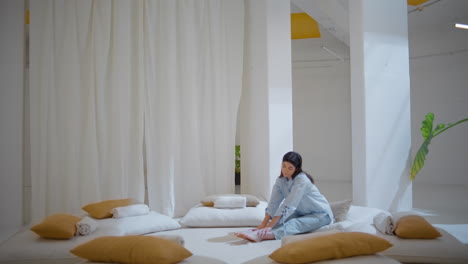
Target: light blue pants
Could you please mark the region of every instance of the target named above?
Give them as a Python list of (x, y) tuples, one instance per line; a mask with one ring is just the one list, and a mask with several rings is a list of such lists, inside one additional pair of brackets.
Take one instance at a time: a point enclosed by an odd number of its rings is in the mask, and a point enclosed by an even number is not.
[(331, 223), (331, 220), (328, 214), (324, 213), (316, 213), (302, 216), (294, 213), (284, 220), (282, 219), (271, 229), (276, 239), (280, 239), (284, 236), (289, 235), (293, 235), (303, 233), (310, 232)]

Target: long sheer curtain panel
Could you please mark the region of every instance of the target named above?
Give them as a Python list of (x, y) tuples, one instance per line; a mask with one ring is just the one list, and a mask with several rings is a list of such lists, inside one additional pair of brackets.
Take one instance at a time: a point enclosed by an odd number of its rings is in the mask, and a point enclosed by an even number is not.
[(148, 171), (148, 199), (151, 207), (170, 216), (180, 216), (186, 213), (188, 209), (198, 203), (203, 196), (216, 193), (234, 193), (235, 136), (237, 115), (242, 83), (244, 8), (243, 1), (147, 1), (145, 7), (145, 35), (148, 39), (145, 43), (146, 84), (145, 123), (145, 136)]
[(135, 1), (113, 1), (40, 0), (31, 2), (30, 49), (31, 169), (32, 195), (32, 218), (37, 219), (49, 214), (59, 212), (82, 213), (81, 208), (84, 204), (101, 200), (131, 197), (144, 200), (143, 145), (143, 97), (144, 89), (141, 72), (144, 71), (141, 51), (142, 39), (142, 10)]
[[(182, 215), (202, 197), (208, 194), (234, 191), (234, 155), (236, 116), (242, 83), (243, 34), (243, 1), (185, 0), (168, 1), (160, 0), (148, 1), (30, 0), (31, 17), (30, 32), (30, 118), (31, 150), (31, 213), (33, 220), (58, 212), (82, 213), (81, 208), (84, 204), (101, 200), (131, 197), (141, 201), (146, 199), (152, 209), (171, 216)], [(144, 174), (144, 156), (146, 155), (147, 179)]]

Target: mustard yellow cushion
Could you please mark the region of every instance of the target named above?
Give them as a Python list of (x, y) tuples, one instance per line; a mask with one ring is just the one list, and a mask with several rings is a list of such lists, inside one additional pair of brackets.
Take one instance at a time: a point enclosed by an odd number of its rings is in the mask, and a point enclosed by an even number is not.
[(415, 239), (433, 239), (442, 236), (440, 232), (427, 221), (424, 217), (417, 215), (408, 215), (400, 218), (397, 223), (395, 233), (398, 237), (404, 238)]
[(91, 261), (100, 262), (122, 263), (133, 264), (151, 264), (158, 263), (162, 264), (179, 262), (191, 256), (192, 253), (174, 241), (169, 240), (152, 236), (104, 236), (92, 240), (76, 247), (70, 250), (71, 253), (77, 256)]
[(80, 221), (80, 218), (72, 215), (64, 214), (54, 214), (47, 217), (40, 223), (33, 226), (30, 230), (34, 232), (40, 236), (44, 238), (57, 239), (68, 239), (74, 236), (76, 232), (76, 223)]
[(95, 203), (93, 203), (83, 206), (82, 209), (88, 213), (91, 217), (98, 219), (108, 218), (112, 217), (112, 212), (111, 214), (112, 209), (116, 208), (117, 207), (127, 206), (133, 204), (133, 199), (129, 198), (125, 199), (123, 199), (107, 200)]
[(242, 197), (246, 197), (246, 206), (249, 207), (256, 207), (260, 202), (260, 201), (257, 197), (253, 195), (241, 194), (218, 194), (216, 195), (212, 195), (205, 197), (201, 200), (201, 204), (204, 206), (212, 207), (214, 206), (214, 202), (217, 198), (224, 197), (238, 197), (238, 196)]
[(292, 243), (317, 237), (324, 236), (341, 232), (343, 232), (337, 229), (330, 229), (330, 230), (308, 233), (292, 235), (288, 235), (281, 238), (282, 246)]
[(268, 256), (275, 261), (286, 263), (307, 263), (325, 260), (337, 259), (361, 255), (370, 255), (385, 250), (393, 245), (385, 239), (367, 233), (357, 232), (342, 232), (334, 234), (298, 241), (288, 244), (278, 249)]

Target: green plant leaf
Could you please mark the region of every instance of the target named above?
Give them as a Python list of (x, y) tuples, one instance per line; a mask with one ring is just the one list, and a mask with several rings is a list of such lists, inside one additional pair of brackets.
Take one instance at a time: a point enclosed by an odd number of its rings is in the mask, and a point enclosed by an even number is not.
[(434, 138), (441, 133), (452, 127), (464, 122), (468, 121), (468, 118), (464, 119), (452, 124), (438, 124), (434, 130), (433, 129), (434, 113), (428, 113), (425, 119), (422, 123), (421, 131), (424, 141), (415, 156), (411, 170), (410, 180), (414, 180), (417, 173), (423, 168), (429, 149), (428, 147), (432, 140)]
[(416, 175), (423, 167), (426, 159), (426, 155), (427, 155), (429, 151), (428, 147), (431, 142), (432, 138), (432, 133), (428, 134), (430, 135), (427, 135), (425, 140), (419, 149), (415, 156), (412, 167), (411, 171), (410, 180), (414, 180)]
[[(413, 163), (411, 171), (410, 180), (414, 180), (414, 179), (416, 175), (423, 167), (425, 162), (426, 156), (427, 155), (429, 151), (428, 147), (432, 139), (433, 135), (432, 131), (433, 127), (434, 115), (433, 113), (428, 113), (422, 123), (421, 132), (424, 139), (423, 143), (416, 154)], [(436, 126), (439, 128), (440, 125)]]
[[(438, 124), (435, 129), (434, 132), (434, 133), (440, 130), (441, 129), (445, 128), (446, 125), (444, 124)], [(446, 124), (449, 125), (451, 124)]]
[(428, 136), (432, 133), (433, 126), (434, 114), (432, 113), (428, 113), (425, 118), (425, 119), (422, 123), (421, 131), (422, 133), (423, 138), (426, 140)]

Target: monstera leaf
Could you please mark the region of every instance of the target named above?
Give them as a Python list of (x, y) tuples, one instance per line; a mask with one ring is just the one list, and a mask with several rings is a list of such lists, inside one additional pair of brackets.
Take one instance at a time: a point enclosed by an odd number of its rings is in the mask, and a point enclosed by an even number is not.
[(434, 113), (428, 113), (425, 118), (425, 119), (422, 123), (421, 131), (424, 141), (415, 156), (412, 167), (411, 171), (410, 180), (414, 180), (416, 175), (423, 167), (426, 159), (426, 155), (428, 154), (429, 150), (429, 144), (431, 143), (432, 139), (449, 128), (466, 121), (468, 121), (468, 118), (464, 119), (452, 124), (439, 124), (433, 129)]

